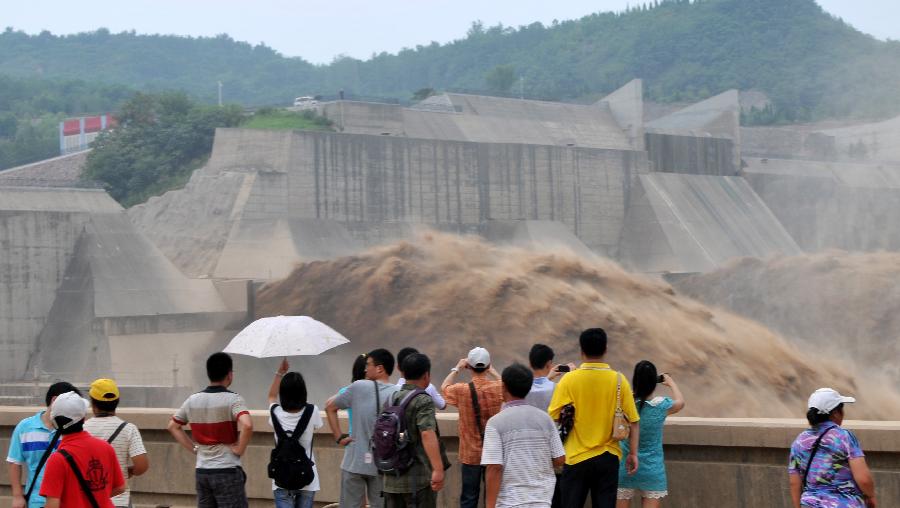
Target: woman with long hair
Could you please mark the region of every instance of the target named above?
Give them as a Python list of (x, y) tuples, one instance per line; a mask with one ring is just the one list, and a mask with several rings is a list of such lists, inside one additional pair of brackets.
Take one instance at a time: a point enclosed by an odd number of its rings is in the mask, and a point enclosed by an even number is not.
[[(620, 464), (619, 481), (617, 496), (617, 508), (627, 508), (636, 492), (640, 492), (643, 508), (658, 508), (663, 498), (667, 496), (667, 481), (663, 453), (662, 439), (664, 422), (667, 417), (682, 410), (685, 405), (684, 398), (677, 385), (669, 374), (658, 375), (657, 369), (653, 363), (643, 360), (635, 366), (632, 384), (633, 393), (640, 417), (639, 426), (640, 430), (638, 456), (639, 469), (632, 475), (627, 474), (624, 464)], [(653, 396), (658, 384), (663, 384), (671, 389), (673, 397)], [(629, 442), (621, 441), (623, 455), (628, 453)]]
[[(277, 369), (268, 393), (270, 416), (269, 424), (274, 427), (273, 419), (277, 418), (281, 428), (289, 436), (294, 432), (305, 413), (310, 413), (307, 425), (302, 431), (299, 440), (313, 464), (312, 468), (314, 476), (312, 482), (298, 490), (289, 490), (279, 487), (273, 479), (272, 485), (276, 508), (313, 508), (315, 493), (321, 488), (312, 449), (312, 442), (315, 430), (322, 427), (324, 423), (318, 407), (307, 401), (307, 388), (303, 376), (298, 372), (289, 372), (289, 364), (285, 358)], [(275, 438), (277, 444), (278, 439), (277, 432)]]
[(874, 482), (858, 440), (852, 432), (841, 427), (844, 417), (844, 404), (856, 402), (853, 397), (846, 397), (831, 388), (822, 388), (815, 391), (808, 400), (807, 419), (811, 427), (803, 432), (792, 443), (789, 462), (790, 491), (794, 508), (876, 508)]

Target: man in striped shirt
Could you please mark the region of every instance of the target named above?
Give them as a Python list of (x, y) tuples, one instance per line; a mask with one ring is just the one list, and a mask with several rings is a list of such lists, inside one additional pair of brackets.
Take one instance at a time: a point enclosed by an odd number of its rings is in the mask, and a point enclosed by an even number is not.
[[(84, 423), (84, 430), (92, 435), (109, 443), (115, 451), (124, 478), (129, 479), (133, 476), (143, 475), (149, 468), (149, 462), (139, 429), (134, 424), (126, 422), (116, 416), (116, 410), (120, 400), (119, 390), (115, 382), (111, 379), (97, 379), (90, 386), (89, 394), (93, 416)], [(130, 489), (126, 486), (126, 491), (111, 500), (116, 508), (128, 508), (132, 506)]]
[(532, 386), (533, 374), (525, 365), (514, 364), (504, 369), (502, 376), (504, 404), (502, 410), (488, 421), (485, 431), (481, 464), (486, 467), (486, 508), (510, 508), (515, 507), (550, 508), (556, 481), (553, 467), (562, 467), (565, 461), (565, 452), (554, 423), (547, 413), (530, 405), (524, 400)]
[[(179, 444), (196, 455), (196, 483), (198, 508), (246, 508), (248, 504), (245, 489), (246, 476), (242, 468), (241, 460), (252, 435), (252, 422), (249, 411), (242, 397), (227, 389), (233, 382), (232, 358), (227, 354), (220, 352), (211, 355), (207, 361), (207, 373), (211, 384), (205, 390), (190, 396), (172, 418), (168, 426), (169, 431)], [(183, 426), (190, 423), (193, 440), (185, 433)]]
[[(48, 408), (20, 421), (15, 428), (11, 437), (7, 459), (11, 486), (12, 508), (37, 508), (45, 506), (45, 499), (39, 494), (43, 476), (43, 467), (38, 471), (38, 466), (48, 447), (53, 435), (49, 409), (55, 399), (61, 394), (73, 391), (81, 394), (73, 385), (67, 382), (59, 382), (50, 386), (45, 397), (45, 402)], [(23, 490), (23, 466), (28, 468)], [(25, 496), (28, 492), (32, 492), (27, 500)]]

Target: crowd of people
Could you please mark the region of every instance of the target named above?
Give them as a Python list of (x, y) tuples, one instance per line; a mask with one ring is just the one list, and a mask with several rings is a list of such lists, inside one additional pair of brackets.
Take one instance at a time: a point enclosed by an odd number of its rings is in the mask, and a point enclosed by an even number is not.
[[(269, 421), (276, 437), (267, 469), (276, 508), (311, 508), (321, 484), (313, 450), (313, 434), (327, 423), (336, 444), (344, 448), (340, 474), (340, 507), (434, 507), (445, 485), (447, 469), (455, 465), (460, 471), (459, 507), (512, 507), (583, 508), (589, 496), (593, 507), (627, 508), (636, 495), (644, 508), (658, 507), (668, 491), (662, 440), (664, 419), (684, 408), (685, 400), (672, 375), (660, 372), (647, 360), (637, 363), (630, 380), (605, 362), (608, 341), (604, 330), (592, 327), (579, 335), (580, 365), (556, 363), (553, 348), (535, 343), (528, 355), (530, 366), (514, 363), (497, 372), (486, 349), (477, 346), (455, 365), (437, 388), (432, 382), (430, 357), (413, 348), (403, 348), (396, 356), (381, 347), (356, 358), (350, 382), (326, 401), (324, 422), (319, 407), (310, 402), (303, 374), (291, 371), (286, 358), (278, 367), (268, 391)], [(146, 473), (150, 466), (138, 427), (115, 416), (121, 395), (113, 379), (98, 379), (91, 384), (86, 400), (75, 386), (62, 381), (49, 387), (45, 400), (47, 409), (21, 421), (13, 431), (8, 456), (13, 508), (132, 507), (127, 479)], [(254, 431), (246, 401), (229, 388), (235, 378), (230, 355), (216, 352), (205, 363), (210, 386), (190, 396), (171, 418), (167, 428), (177, 443), (196, 457), (196, 491), (198, 507), (248, 507), (242, 460)], [(831, 389), (819, 389), (808, 400), (810, 428), (799, 435), (792, 446), (789, 461), (790, 491), (794, 507), (876, 507), (874, 484), (856, 436), (842, 427), (844, 404), (856, 401)], [(451, 464), (442, 441), (436, 411), (452, 405), (458, 413), (458, 464)], [(349, 423), (345, 433), (338, 411), (347, 410)], [(671, 391), (671, 396), (656, 394), (660, 384)], [(400, 380), (390, 382), (396, 369)]]

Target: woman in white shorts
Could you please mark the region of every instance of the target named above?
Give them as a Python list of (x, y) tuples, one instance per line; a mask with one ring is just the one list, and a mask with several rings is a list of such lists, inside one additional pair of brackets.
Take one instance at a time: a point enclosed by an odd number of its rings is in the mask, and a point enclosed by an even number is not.
[[(667, 496), (667, 481), (663, 453), (662, 439), (664, 422), (667, 416), (678, 412), (685, 406), (684, 399), (674, 380), (667, 374), (658, 375), (656, 367), (650, 362), (645, 360), (638, 363), (635, 368), (632, 383), (635, 398), (640, 416), (640, 430), (638, 456), (639, 469), (634, 475), (627, 475), (623, 461), (620, 465), (617, 499), (617, 508), (628, 508), (633, 497), (639, 493), (642, 498), (642, 508), (656, 508), (660, 506), (662, 498)], [(662, 384), (671, 388), (673, 397), (653, 397), (657, 384)], [(628, 453), (628, 441), (621, 442), (623, 456)]]

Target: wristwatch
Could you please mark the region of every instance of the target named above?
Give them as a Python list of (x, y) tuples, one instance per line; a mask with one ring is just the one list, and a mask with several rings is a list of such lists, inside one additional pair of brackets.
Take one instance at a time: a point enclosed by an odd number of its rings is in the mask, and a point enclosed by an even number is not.
[(460, 369), (458, 367), (454, 367), (450, 369), (452, 373), (453, 372), (455, 373), (459, 372)]

